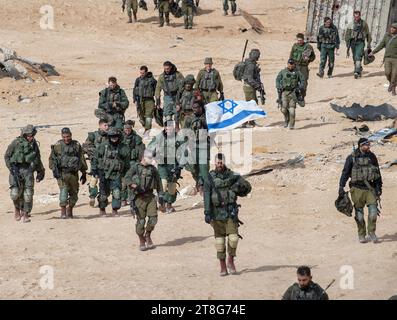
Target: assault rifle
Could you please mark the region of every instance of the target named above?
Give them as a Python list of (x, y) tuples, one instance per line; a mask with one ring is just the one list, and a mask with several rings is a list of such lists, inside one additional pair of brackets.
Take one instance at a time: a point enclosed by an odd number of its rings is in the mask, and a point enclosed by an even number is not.
[(52, 145), (51, 148), (51, 158), (53, 162), (54, 166), (52, 171), (53, 173), (53, 177), (58, 180), (59, 179), (61, 178), (61, 171), (59, 162), (55, 152), (54, 145)]

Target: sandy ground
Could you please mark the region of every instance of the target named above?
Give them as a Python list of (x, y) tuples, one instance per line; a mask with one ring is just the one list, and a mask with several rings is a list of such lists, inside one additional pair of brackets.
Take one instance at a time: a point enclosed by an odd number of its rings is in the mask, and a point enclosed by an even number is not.
[[(6, 147), (19, 133), (18, 128), (28, 123), (39, 125), (60, 125), (39, 130), (37, 137), (41, 144), (43, 160), (46, 166), (51, 143), (59, 139), (59, 131), (64, 124), (70, 126), (76, 139), (83, 142), (88, 132), (96, 128), (97, 119), (93, 115), (99, 92), (110, 75), (118, 76), (120, 85), (130, 91), (138, 66), (146, 63), (156, 75), (160, 74), (163, 60), (173, 60), (184, 74), (197, 73), (205, 56), (212, 56), (224, 79), (226, 96), (236, 99), (243, 98), (241, 85), (232, 78), (232, 67), (240, 58), (245, 38), (251, 39), (249, 48), (258, 47), (262, 52), (262, 75), (268, 93), (267, 118), (261, 122), (265, 127), (253, 130), (254, 167), (281, 162), (300, 154), (305, 155), (304, 163), (296, 167), (276, 170), (269, 174), (250, 179), (253, 185), (252, 196), (242, 200), (241, 219), (246, 223), (240, 230), (245, 239), (239, 243), (237, 264), (240, 274), (220, 279), (211, 228), (203, 222), (203, 209), (192, 209), (192, 205), (201, 199), (196, 196), (177, 201), (178, 213), (169, 216), (161, 215), (153, 237), (157, 247), (154, 251), (142, 253), (138, 251), (133, 219), (125, 211), (121, 218), (99, 218), (97, 210), (88, 206), (86, 185), (81, 188), (80, 199), (73, 221), (60, 221), (57, 200), (58, 187), (49, 170), (43, 183), (36, 185), (32, 224), (14, 222), (8, 187), (8, 173), (3, 163), (0, 169), (0, 235), (0, 298), (21, 299), (92, 299), (279, 299), (288, 286), (295, 281), (295, 267), (304, 264), (313, 266), (314, 280), (325, 287), (333, 278), (337, 283), (328, 290), (331, 299), (385, 299), (397, 293), (397, 219), (394, 214), (397, 185), (397, 168), (383, 170), (384, 182), (383, 209), (378, 225), (379, 244), (358, 244), (354, 220), (337, 213), (333, 204), (337, 195), (338, 181), (345, 157), (351, 152), (352, 142), (359, 138), (349, 129), (357, 125), (331, 110), (329, 102), (341, 104), (395, 102), (386, 92), (380, 56), (376, 62), (366, 69), (362, 80), (354, 81), (352, 77), (352, 63), (345, 58), (344, 49), (338, 59), (334, 79), (317, 80), (318, 59), (313, 63), (306, 108), (297, 110), (297, 130), (289, 132), (281, 127), (282, 116), (276, 106), (275, 76), (284, 66), (296, 33), (304, 30), (306, 19), (306, 1), (245, 0), (239, 2), (244, 9), (256, 14), (266, 28), (266, 33), (261, 36), (249, 32), (242, 34), (238, 28), (249, 27), (242, 17), (222, 17), (220, 1), (202, 0), (202, 9), (194, 30), (186, 32), (181, 26), (182, 20), (171, 19), (175, 27), (158, 28), (152, 6), (148, 12), (139, 12), (140, 23), (128, 25), (119, 7), (119, 1), (25, 0), (22, 7), (17, 1), (1, 0), (0, 45), (13, 48), (21, 55), (54, 64), (62, 75), (55, 84), (38, 81), (32, 84), (8, 79), (0, 79), (1, 137), (0, 153), (4, 154)], [(55, 10), (55, 29), (43, 31), (39, 28), (40, 6), (51, 4)], [(373, 146), (381, 164), (397, 158), (396, 143)], [(40, 288), (40, 268), (46, 265), (53, 266), (55, 283), (52, 291)], [(340, 285), (343, 274), (339, 272), (345, 264), (354, 269), (354, 290), (345, 289)], [(34, 97), (31, 104), (17, 103), (18, 95)], [(389, 121), (367, 123), (372, 130), (385, 127)], [(192, 181), (186, 173), (181, 187), (189, 185)], [(135, 118), (135, 107), (131, 105), (127, 116)], [(46, 91), (49, 97), (35, 97)]]

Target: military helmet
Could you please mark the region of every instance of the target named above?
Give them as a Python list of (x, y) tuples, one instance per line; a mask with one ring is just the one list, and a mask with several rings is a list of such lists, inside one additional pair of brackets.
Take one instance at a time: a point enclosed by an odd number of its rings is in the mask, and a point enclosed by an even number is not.
[(252, 49), (250, 53), (249, 54), (249, 58), (256, 61), (259, 60), (260, 54), (260, 53), (259, 49)]
[(110, 128), (108, 132), (107, 133), (108, 137), (120, 137), (121, 133), (120, 132), (117, 128)]
[(344, 214), (349, 217), (353, 216), (352, 215), (353, 209), (353, 205), (349, 197), (348, 192), (346, 192), (341, 196), (339, 196), (337, 200), (335, 202), (335, 206), (338, 211)]
[(213, 60), (212, 57), (206, 57), (204, 61), (204, 64), (213, 64)]
[(196, 80), (195, 81), (194, 75), (190, 74), (186, 76), (185, 79), (185, 83), (195, 84)]
[(373, 55), (370, 56), (370, 54), (372, 51), (371, 49), (367, 49), (366, 51), (365, 49), (364, 56), (364, 65), (367, 65), (375, 61), (375, 56)]
[(32, 125), (30, 124), (26, 126), (21, 129), (21, 135), (36, 135), (37, 131), (35, 127)]

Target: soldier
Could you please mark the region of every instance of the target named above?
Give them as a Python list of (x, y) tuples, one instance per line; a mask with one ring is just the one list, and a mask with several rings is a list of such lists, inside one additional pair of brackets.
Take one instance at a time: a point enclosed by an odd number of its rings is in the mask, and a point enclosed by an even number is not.
[(304, 98), (306, 95), (308, 85), (309, 75), (309, 64), (315, 60), (316, 56), (313, 48), (310, 44), (306, 42), (303, 33), (298, 33), (296, 37), (298, 42), (293, 45), (290, 55), (290, 59), (294, 60), (296, 64), (296, 70), (302, 74), (303, 80), (303, 87), (304, 89), (302, 93)]
[(340, 40), (339, 33), (337, 27), (333, 23), (331, 18), (327, 17), (324, 20), (324, 25), (320, 27), (319, 32), (317, 38), (317, 47), (321, 54), (321, 58), (319, 72), (317, 74), (320, 78), (324, 78), (324, 70), (328, 59), (328, 78), (332, 77), (335, 61), (335, 54), (337, 54), (340, 47)]
[(155, 93), (156, 103), (156, 107), (161, 109), (161, 102), (160, 98), (162, 89), (164, 93), (163, 104), (164, 116), (166, 120), (175, 120), (176, 110), (176, 100), (178, 91), (179, 91), (184, 79), (183, 75), (177, 70), (176, 66), (169, 61), (163, 63), (164, 71), (159, 77), (156, 87)]
[(134, 102), (137, 107), (137, 112), (140, 122), (145, 129), (144, 135), (148, 134), (152, 127), (152, 121), (154, 116), (155, 100), (154, 98), (157, 82), (154, 78), (152, 72), (149, 72), (147, 66), (140, 66), (140, 75), (135, 81), (133, 92)]
[(344, 188), (350, 177), (350, 191), (355, 210), (355, 218), (358, 228), (359, 243), (367, 243), (366, 235), (367, 233), (364, 215), (364, 207), (368, 205), (368, 235), (371, 241), (375, 243), (379, 241), (375, 233), (377, 217), (379, 211), (377, 202), (382, 194), (382, 179), (377, 158), (370, 150), (370, 143), (368, 139), (364, 138), (360, 138), (358, 142), (358, 149), (348, 156), (340, 179), (339, 188), (339, 195), (344, 195)]
[[(204, 185), (208, 180), (210, 149), (210, 138), (208, 134), (208, 128), (206, 120), (206, 116), (203, 102), (195, 100), (192, 107), (193, 112), (193, 116), (188, 118), (185, 123), (185, 128), (192, 131), (187, 132), (188, 140), (188, 149), (192, 158), (190, 162), (186, 164), (185, 168), (192, 173), (193, 178), (196, 183), (196, 191), (202, 193)], [(180, 132), (181, 136), (185, 132)], [(194, 137), (189, 135), (194, 134)]]
[(393, 23), (390, 28), (390, 33), (385, 34), (383, 39), (370, 55), (373, 56), (384, 48), (385, 48), (384, 60), (385, 66), (385, 72), (387, 79), (389, 82), (389, 86), (388, 90), (394, 96), (396, 95), (397, 75), (397, 23)]
[(21, 135), (14, 140), (8, 147), (4, 157), (6, 165), (10, 172), (9, 176), (10, 192), (10, 196), (14, 203), (15, 215), (16, 221), (20, 221), (22, 217), (24, 223), (30, 222), (30, 214), (32, 210), (34, 189), (34, 173), (36, 170), (36, 182), (39, 183), (44, 179), (45, 174), (45, 170), (42, 163), (39, 146), (35, 138), (37, 131), (33, 125), (28, 125), (21, 129)]
[(99, 196), (98, 199), (100, 211), (100, 215), (105, 216), (108, 203), (108, 198), (111, 192), (112, 194), (112, 215), (116, 217), (121, 206), (121, 199), (122, 177), (124, 177), (129, 168), (130, 153), (127, 147), (121, 143), (121, 134), (117, 129), (111, 128), (108, 132), (108, 140), (101, 144), (97, 147), (91, 165), (91, 172), (94, 176), (99, 178), (100, 186)]
[(120, 88), (115, 77), (110, 77), (108, 81), (108, 88), (102, 90), (99, 94), (99, 100), (98, 109), (95, 110), (95, 115), (100, 119), (106, 119), (111, 127), (114, 127), (121, 130), (124, 124), (125, 118), (124, 114), (129, 105), (129, 101), (126, 95), (124, 90)]
[[(245, 59), (245, 65), (244, 72), (242, 76), (242, 80), (244, 81), (243, 91), (244, 91), (246, 101), (254, 100), (258, 104), (257, 92), (258, 90), (263, 98), (265, 94), (264, 92), (260, 74), (261, 70), (258, 61), (260, 57), (260, 51), (257, 49), (252, 49), (249, 54), (249, 58)], [(243, 127), (251, 126), (252, 127), (256, 125), (255, 121), (249, 121), (248, 124), (244, 124)]]
[[(95, 149), (101, 144), (108, 140), (107, 134), (109, 126), (106, 120), (100, 118), (99, 123), (99, 128), (97, 131), (88, 133), (88, 136), (85, 142), (82, 146), (84, 153), (87, 154), (89, 160), (92, 165), (93, 158), (95, 153)], [(95, 200), (98, 195), (98, 178), (91, 173), (91, 177), (89, 183), (89, 195), (90, 201), (89, 203), (91, 207), (95, 207)]]
[(132, 23), (132, 13), (134, 17), (134, 22), (137, 22), (138, 1), (139, 0), (122, 0), (122, 9), (124, 13), (126, 7), (127, 11), (127, 14), (129, 18), (128, 22), (126, 23)]
[(365, 45), (366, 40), (367, 42), (367, 49), (370, 50), (371, 48), (372, 37), (367, 23), (361, 18), (361, 11), (354, 11), (354, 21), (349, 24), (346, 31), (345, 38), (346, 43), (348, 50), (348, 58), (350, 55), (350, 49), (352, 50), (354, 65), (354, 75), (355, 79), (361, 78), (362, 74), (362, 60), (364, 55)]
[[(229, 0), (230, 3), (232, 15), (235, 16), (237, 9), (236, 0)], [(228, 15), (228, 14), (229, 7), (228, 0), (223, 0), (223, 4), (224, 16)]]
[[(199, 71), (195, 88), (199, 90), (203, 96), (206, 104), (220, 100), (223, 101), (225, 97), (224, 98), (223, 85), (222, 80), (220, 74), (216, 69), (212, 68), (213, 64), (213, 61), (211, 57), (207, 57), (204, 61), (205, 68)], [(218, 91), (220, 95), (218, 100)]]
[[(238, 216), (239, 206), (236, 201), (238, 196), (246, 196), (251, 190), (251, 186), (249, 182), (242, 178), (239, 174), (235, 173), (226, 167), (225, 162), (225, 156), (222, 154), (217, 154), (215, 158), (215, 170), (211, 171), (208, 176), (208, 181), (204, 187), (205, 222), (211, 225), (214, 229), (215, 241), (217, 252), (217, 257), (220, 261), (221, 270), (220, 275), (225, 277), (228, 273), (228, 269), (231, 274), (236, 274), (236, 269), (234, 260), (239, 239), (238, 229), (240, 222)], [(227, 249), (228, 253), (227, 265), (226, 262), (226, 244), (225, 237), (229, 238), (228, 239)]]
[(132, 197), (130, 201), (132, 202), (133, 213), (134, 217), (137, 216), (136, 225), (136, 232), (139, 238), (140, 243), (139, 250), (144, 251), (154, 248), (153, 242), (151, 238), (151, 234), (156, 226), (158, 219), (158, 210), (156, 198), (152, 191), (156, 190), (159, 197), (159, 201), (162, 202), (163, 192), (162, 185), (158, 170), (152, 164), (153, 159), (152, 152), (148, 150), (146, 150), (140, 163), (137, 163), (131, 166), (130, 170), (127, 172), (125, 180), (127, 184), (131, 189)]
[[(129, 149), (130, 153), (130, 165), (140, 162), (142, 158), (145, 149), (145, 145), (143, 142), (141, 137), (133, 130), (133, 126), (127, 121), (124, 126), (124, 130), (122, 139), (122, 143)], [(126, 206), (128, 197), (128, 187), (125, 182), (125, 178), (123, 176), (122, 183), (122, 192), (121, 194), (122, 206)]]
[(184, 19), (184, 28), (187, 29), (192, 29), (193, 27), (193, 22), (194, 14), (197, 10), (194, 0), (178, 0), (176, 2), (178, 5), (180, 1), (182, 2), (181, 8), (183, 13)]
[(171, 25), (170, 24), (170, 18), (169, 20), (170, 13), (170, 3), (174, 0), (154, 0), (154, 3), (156, 7), (159, 11), (159, 27), (163, 27), (164, 25), (164, 18), (165, 16), (165, 21), (167, 26)]
[(298, 283), (294, 283), (292, 286), (287, 289), (282, 298), (282, 300), (329, 300), (327, 293), (317, 284), (312, 281), (312, 277), (310, 268), (306, 266), (302, 266), (297, 269), (297, 273)]
[(55, 145), (51, 146), (51, 153), (49, 159), (49, 167), (53, 172), (54, 179), (57, 179), (58, 185), (60, 189), (59, 197), (61, 210), (61, 218), (64, 219), (68, 218), (73, 219), (73, 209), (76, 204), (78, 199), (79, 181), (78, 172), (81, 172), (80, 182), (84, 185), (86, 182), (86, 176), (87, 166), (82, 147), (77, 140), (72, 140), (72, 134), (69, 128), (62, 128), (61, 133), (62, 139), (58, 141)]
[(161, 211), (170, 214), (176, 211), (173, 206), (173, 204), (176, 200), (177, 196), (177, 184), (179, 179), (181, 179), (181, 167), (179, 164), (177, 152), (181, 143), (177, 138), (174, 121), (169, 120), (166, 121), (164, 130), (152, 140), (148, 146), (148, 148), (156, 158), (159, 174), (161, 179), (164, 192), (164, 200), (166, 207), (162, 206), (160, 208)]
[(196, 81), (195, 80), (193, 75), (190, 74), (186, 76), (184, 81), (183, 88), (179, 90), (177, 95), (176, 110), (178, 113), (178, 119), (177, 123), (180, 124), (181, 129), (186, 127), (185, 123), (187, 119), (193, 116), (193, 103), (195, 99), (195, 92), (193, 88)]
[(303, 78), (302, 74), (298, 71), (297, 72), (295, 62), (293, 59), (289, 59), (288, 63), (287, 68), (283, 69), (278, 75), (276, 81), (276, 86), (278, 93), (278, 102), (282, 113), (283, 113), (285, 121), (284, 127), (293, 130), (295, 125), (296, 105), (298, 98), (295, 90), (303, 90)]

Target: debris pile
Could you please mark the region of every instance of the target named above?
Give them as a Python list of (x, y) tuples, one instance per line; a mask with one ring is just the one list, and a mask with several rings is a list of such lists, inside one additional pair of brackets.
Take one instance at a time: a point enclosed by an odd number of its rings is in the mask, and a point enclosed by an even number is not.
[(354, 103), (351, 107), (341, 106), (331, 103), (331, 108), (335, 111), (339, 113), (343, 113), (346, 117), (355, 121), (377, 121), (387, 119), (397, 119), (397, 110), (391, 105), (386, 103), (378, 106), (368, 105), (362, 107), (360, 104)]

